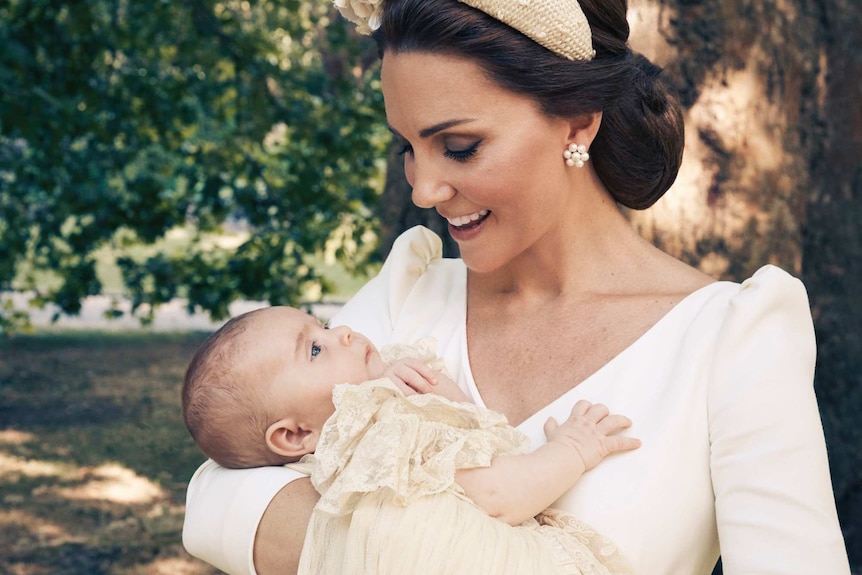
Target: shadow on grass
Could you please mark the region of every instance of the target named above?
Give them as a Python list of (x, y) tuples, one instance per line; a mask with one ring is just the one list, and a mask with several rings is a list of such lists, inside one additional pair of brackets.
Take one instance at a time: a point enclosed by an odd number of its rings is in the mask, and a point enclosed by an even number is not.
[(187, 555), (180, 544), (186, 482), (202, 459), (187, 433), (181, 419), (179, 393), (186, 362), (207, 334), (78, 333), (74, 334), (24, 336), (0, 340), (0, 573), (19, 575), (67, 574), (168, 575), (205, 575), (219, 572)]

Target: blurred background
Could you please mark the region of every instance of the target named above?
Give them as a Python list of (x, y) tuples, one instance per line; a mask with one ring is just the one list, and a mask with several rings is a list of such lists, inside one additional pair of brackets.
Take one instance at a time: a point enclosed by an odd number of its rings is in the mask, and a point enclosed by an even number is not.
[[(215, 571), (185, 554), (180, 543), (185, 484), (202, 459), (182, 426), (178, 393), (185, 364), (207, 333), (229, 316), (265, 304), (303, 305), (327, 317), (374, 273), (396, 234), (419, 222), (445, 235), (444, 223), (435, 213), (412, 208), (399, 159), (385, 128), (376, 49), (367, 37), (359, 37), (324, 1), (0, 0), (0, 574), (203, 574)], [(720, 279), (742, 280), (767, 262), (801, 276), (809, 291), (818, 340), (817, 392), (830, 452), (834, 489), (852, 566), (862, 573), (862, 431), (854, 419), (862, 409), (862, 84), (862, 4), (851, 0), (630, 0), (631, 46), (663, 66), (686, 111), (686, 149), (683, 167), (671, 191), (649, 211), (627, 213), (636, 229), (660, 247)]]

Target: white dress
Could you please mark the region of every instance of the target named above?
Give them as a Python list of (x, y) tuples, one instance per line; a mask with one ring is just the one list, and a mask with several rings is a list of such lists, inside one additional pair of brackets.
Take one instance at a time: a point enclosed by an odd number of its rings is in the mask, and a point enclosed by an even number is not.
[[(565, 418), (577, 399), (604, 403), (633, 420), (632, 434), (643, 441), (635, 452), (609, 457), (551, 506), (569, 512), (615, 542), (640, 575), (709, 575), (721, 551), (725, 575), (850, 574), (833, 499), (824, 439), (813, 387), (815, 351), (813, 327), (803, 284), (776, 267), (766, 266), (742, 284), (718, 281), (689, 295), (640, 338), (595, 373), (518, 426), (536, 447), (544, 442), (542, 427), (548, 417)], [(412, 228), (398, 239), (383, 269), (333, 318), (333, 325), (346, 324), (368, 336), (379, 346), (434, 336), (447, 367), (477, 404), (484, 405), (471, 375), (466, 342), (466, 268), (460, 260), (441, 258), (440, 239), (425, 228)], [(198, 469), (188, 487), (183, 542), (190, 553), (232, 574), (254, 573), (252, 555), (255, 528), (271, 498), (285, 485), (301, 475), (289, 469), (224, 470), (209, 460)]]

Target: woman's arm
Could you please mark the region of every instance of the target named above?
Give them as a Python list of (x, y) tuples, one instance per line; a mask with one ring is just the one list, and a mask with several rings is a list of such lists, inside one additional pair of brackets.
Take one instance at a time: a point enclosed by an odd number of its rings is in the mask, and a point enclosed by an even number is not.
[(711, 471), (723, 568), (726, 575), (753, 573), (776, 575), (811, 573), (849, 574), (849, 567), (833, 499), (825, 443), (813, 387), (815, 339), (805, 290), (801, 283), (775, 267), (767, 267), (742, 284), (740, 292), (732, 299), (716, 347), (708, 398)]
[(320, 497), (306, 477), (295, 481), (282, 488), (269, 504), (260, 521), (254, 543), (253, 557), (255, 569), (258, 575), (291, 575), (296, 573), (306, 531), (313, 508)]
[(568, 419), (558, 426), (552, 417), (545, 425), (545, 433), (549, 441), (533, 452), (521, 455), (495, 457), (490, 466), (457, 470), (455, 479), (468, 497), (492, 516), (513, 525), (519, 524), (544, 510), (575, 484), (585, 472), (593, 468), (606, 456), (616, 452), (634, 449), (640, 446), (640, 440), (616, 434), (631, 426), (631, 421), (622, 415), (610, 415), (607, 407), (582, 400), (575, 404)]

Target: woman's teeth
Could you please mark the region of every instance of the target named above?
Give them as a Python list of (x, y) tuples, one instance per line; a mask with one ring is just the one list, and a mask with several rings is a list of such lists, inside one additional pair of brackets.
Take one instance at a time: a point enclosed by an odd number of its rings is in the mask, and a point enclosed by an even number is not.
[(447, 218), (447, 220), (452, 226), (458, 227), (466, 225), (476, 221), (486, 216), (489, 212), (488, 210), (481, 210), (477, 212), (468, 215), (451, 218)]

